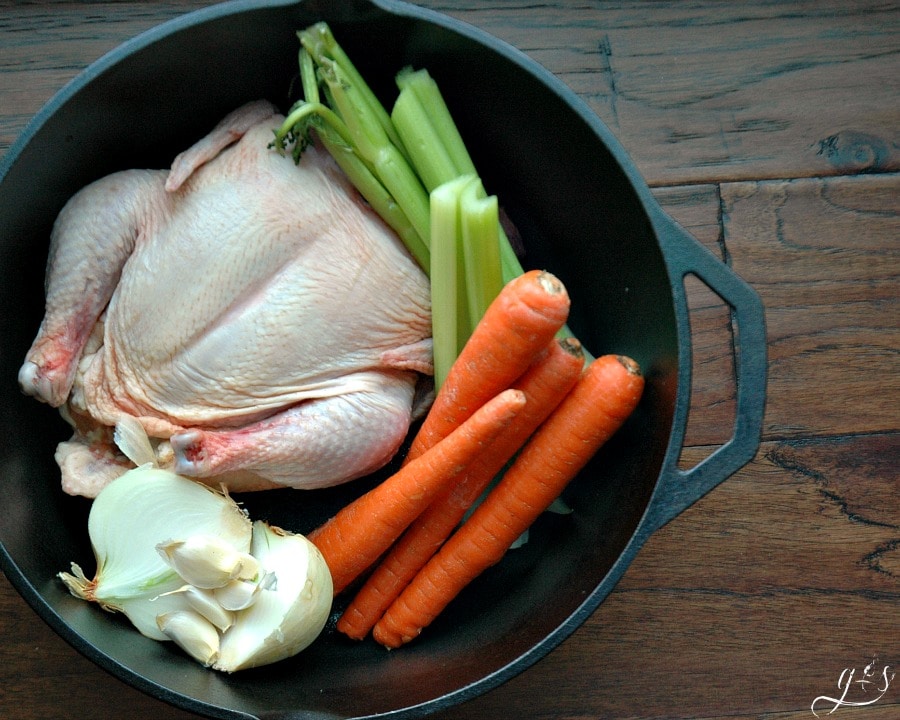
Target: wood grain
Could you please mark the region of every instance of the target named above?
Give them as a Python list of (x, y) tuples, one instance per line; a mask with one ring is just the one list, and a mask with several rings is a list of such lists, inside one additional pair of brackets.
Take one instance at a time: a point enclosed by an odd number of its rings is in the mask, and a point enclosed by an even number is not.
[(897, 291), (900, 274), (900, 199), (896, 174), (834, 179), (760, 182), (723, 185), (724, 230), (732, 266), (760, 292), (767, 309), (771, 377), (765, 433), (780, 436), (872, 432), (898, 427), (897, 399), (900, 395), (900, 298)]
[(900, 83), (900, 24), (894, 3), (832, 0), (807, 4), (767, 1), (730, 7), (720, 2), (638, 2), (568, 3), (470, 2), (436, 2), (427, 4), (488, 30), (554, 70), (616, 133), (651, 184), (816, 176), (900, 169), (900, 135), (896, 107), (884, 102), (885, 93), (896, 98)]
[[(815, 718), (809, 706), (818, 695), (835, 695), (841, 671), (872, 661), (900, 668), (900, 361), (900, 200), (900, 5), (876, 0), (736, 3), (709, 0), (642, 2), (475, 0), (422, 0), (420, 4), (476, 25), (518, 47), (560, 77), (612, 128), (667, 212), (754, 286), (764, 300), (769, 344), (769, 383), (762, 446), (752, 462), (651, 537), (610, 596), (575, 634), (537, 665), (482, 697), (434, 716), (438, 720), (523, 717), (545, 720), (623, 719), (792, 720)], [(161, 2), (0, 2), (0, 154), (6, 151), (32, 115), (69, 79), (116, 44), (174, 16), (211, 4), (200, 0)], [(186, 719), (196, 717), (144, 695), (98, 669), (54, 634), (0, 577), (0, 718)], [(691, 468), (730, 438), (734, 420), (734, 331), (728, 306), (700, 282), (688, 277), (695, 379), (682, 468)], [(885, 720), (900, 716), (899, 678), (877, 704), (834, 710), (833, 720)]]

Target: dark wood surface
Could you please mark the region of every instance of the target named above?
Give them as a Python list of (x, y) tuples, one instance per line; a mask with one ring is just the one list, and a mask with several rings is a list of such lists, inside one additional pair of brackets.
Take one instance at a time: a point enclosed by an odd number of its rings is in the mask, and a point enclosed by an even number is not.
[[(874, 663), (877, 684), (900, 667), (900, 223), (900, 7), (897, 3), (836, 0), (817, 2), (493, 2), (430, 0), (420, 3), (470, 22), (513, 44), (547, 67), (582, 96), (622, 141), (665, 209), (758, 289), (766, 306), (769, 354), (769, 392), (760, 451), (751, 463), (650, 538), (613, 593), (576, 633), (538, 664), (496, 690), (434, 718), (635, 718), (706, 718), (799, 720), (814, 717), (810, 704), (820, 695), (839, 697), (841, 672)], [(207, 2), (177, 0), (154, 3), (0, 2), (0, 153), (4, 153), (40, 105), (83, 67), (130, 36)], [(2, 577), (0, 584), (0, 718), (188, 719), (193, 716), (152, 699), (102, 672), (49, 630)], [(716, 295), (697, 282), (690, 286), (696, 359), (694, 397), (682, 463), (689, 467), (730, 437), (734, 409), (733, 352), (728, 313)], [(876, 686), (852, 685), (846, 699), (870, 703), (859, 707), (818, 705), (819, 714), (852, 720), (900, 718), (900, 675), (876, 703)]]

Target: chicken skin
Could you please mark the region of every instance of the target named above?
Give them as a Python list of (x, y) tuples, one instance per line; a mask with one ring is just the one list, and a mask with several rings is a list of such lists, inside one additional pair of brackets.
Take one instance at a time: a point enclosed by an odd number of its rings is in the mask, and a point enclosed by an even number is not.
[(151, 439), (159, 465), (237, 492), (278, 487), (312, 488), (338, 484), (375, 471), (393, 456), (409, 429), (422, 379), (432, 373), (429, 281), (395, 235), (364, 202), (328, 154), (311, 144), (298, 163), (268, 147), (283, 118), (267, 102), (255, 102), (235, 110), (204, 138), (175, 159), (170, 170), (128, 170), (112, 174), (85, 187), (66, 204), (53, 227), (47, 275), (46, 314), (18, 376), (23, 391), (60, 410), (74, 428), (72, 439), (60, 444), (56, 453), (65, 492), (90, 497), (132, 465), (113, 443), (113, 427), (124, 418), (136, 418)]

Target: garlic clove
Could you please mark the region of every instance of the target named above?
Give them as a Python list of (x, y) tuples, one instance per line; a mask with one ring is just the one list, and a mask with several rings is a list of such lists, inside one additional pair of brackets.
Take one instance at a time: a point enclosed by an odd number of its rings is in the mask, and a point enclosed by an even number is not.
[(215, 599), (223, 608), (233, 611), (243, 610), (251, 606), (265, 587), (260, 583), (236, 579), (213, 591)]
[(205, 666), (209, 666), (216, 662), (219, 653), (220, 639), (219, 633), (215, 626), (199, 613), (192, 610), (181, 610), (158, 615), (156, 621), (160, 631), (180, 647), (193, 658)]
[(198, 588), (188, 584), (166, 594), (163, 596), (181, 595), (189, 607), (200, 614), (217, 628), (222, 633), (235, 623), (235, 615), (231, 608), (225, 608), (217, 600), (212, 590)]
[(241, 575), (255, 576), (259, 571), (258, 561), (246, 553), (237, 551), (232, 545), (216, 536), (195, 534), (184, 540), (171, 540), (157, 545), (157, 549), (160, 554), (184, 581), (199, 588), (208, 589), (220, 588)]
[(253, 524), (251, 551), (268, 573), (277, 577), (277, 584), (260, 592), (251, 606), (237, 613), (235, 625), (222, 634), (218, 658), (212, 667), (222, 671), (231, 672), (273, 663), (292, 656), (304, 649), (316, 639), (322, 630), (331, 610), (333, 591), (331, 575), (320, 551), (306, 538), (258, 521)]
[(117, 600), (118, 606), (114, 607), (104, 604), (100, 605), (106, 609), (119, 611), (126, 615), (133, 625), (144, 635), (156, 640), (168, 640), (167, 636), (159, 630), (156, 620), (157, 616), (163, 614), (177, 612), (190, 609), (190, 605), (185, 598), (179, 595), (169, 595), (167, 589), (163, 586), (161, 595), (145, 596), (139, 596), (132, 598), (121, 598)]
[(245, 581), (255, 584), (260, 580), (264, 573), (263, 569), (258, 559), (248, 552), (242, 555), (240, 566), (234, 579)]

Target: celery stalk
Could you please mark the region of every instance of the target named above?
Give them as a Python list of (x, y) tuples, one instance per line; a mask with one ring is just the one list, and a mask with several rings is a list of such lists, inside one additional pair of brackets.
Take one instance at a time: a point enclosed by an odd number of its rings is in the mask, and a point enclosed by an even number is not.
[(322, 58), (319, 67), (320, 75), (328, 87), (337, 112), (344, 122), (352, 139), (353, 147), (367, 163), (373, 164), (379, 152), (386, 146), (393, 146), (384, 128), (366, 100), (365, 94), (355, 85), (350, 82), (343, 70), (338, 64), (327, 58)]
[(431, 213), (431, 256), (432, 316), (436, 388), (440, 388), (448, 372), (489, 305), (499, 293), (503, 285), (500, 260), (498, 203), (496, 196), (484, 197), (482, 183), (475, 175), (463, 175), (438, 186), (430, 195)]
[(301, 46), (298, 55), (298, 62), (300, 70), (301, 84), (305, 101), (309, 103), (319, 103), (318, 81), (314, 62), (306, 48)]
[[(430, 234), (431, 222), (429, 212), (429, 198), (427, 193), (413, 170), (407, 163), (397, 148), (392, 145), (384, 145), (375, 158), (374, 167), (383, 184), (403, 210), (421, 238), (430, 244)], [(429, 263), (422, 268), (430, 268)]]
[(402, 151), (402, 144), (384, 107), (372, 91), (349, 57), (337, 42), (329, 26), (324, 22), (319, 22), (298, 33), (301, 44), (305, 47), (316, 63), (321, 66), (326, 58), (334, 61), (341, 69), (348, 82), (359, 92), (367, 110), (383, 128), (390, 141)]
[[(305, 100), (296, 104), (275, 134), (274, 146), (283, 150), (287, 144), (294, 142), (294, 158), (298, 161), (308, 139), (309, 129), (315, 129), (326, 148), (374, 210), (396, 231), (420, 266), (428, 273), (431, 265), (429, 257), (430, 225), (428, 193), (408, 161), (405, 150), (388, 114), (337, 42), (326, 24), (318, 23), (297, 34), (301, 42), (299, 57), (301, 82)], [(319, 83), (324, 97), (320, 102)]]
[(441, 184), (461, 175), (431, 121), (429, 114), (411, 88), (403, 88), (400, 93), (391, 111), (391, 118), (402, 139), (412, 163), (429, 193)]
[[(427, 70), (414, 70), (406, 68), (397, 73), (396, 82), (400, 90), (398, 102), (407, 95), (400, 110), (395, 106), (392, 116), (395, 126), (409, 150), (411, 161), (422, 179), (434, 177), (431, 181), (446, 182), (459, 175), (470, 174), (477, 175), (477, 171), (437, 84)], [(499, 227), (498, 234), (500, 246), (502, 277), (505, 283), (522, 274), (524, 270), (503, 229)], [(429, 137), (420, 141), (433, 146), (426, 152), (416, 153), (413, 149), (427, 132)], [(444, 157), (449, 157), (456, 172), (451, 174)], [(422, 117), (427, 118), (427, 131), (420, 129), (425, 126)]]
[(487, 308), (500, 292), (503, 285), (499, 236), (499, 217), (498, 200), (496, 196), (485, 197), (481, 181), (476, 179), (466, 185), (460, 195), (460, 225), (462, 246), (465, 264), (466, 294), (470, 322), (469, 335), (474, 328), (474, 324), (482, 318)]
[(477, 174), (474, 164), (436, 82), (425, 69), (414, 71), (410, 68), (406, 68), (397, 75), (396, 82), (401, 91), (408, 90), (415, 95), (421, 107), (428, 108), (431, 123), (443, 147), (454, 163), (457, 174)]
[[(426, 70), (412, 70), (407, 68), (397, 73), (396, 82), (402, 94), (410, 90), (416, 97), (427, 116), (437, 138), (435, 141), (441, 144), (445, 153), (451, 157), (459, 174), (477, 174), (467, 149), (437, 84)], [(523, 267), (498, 219), (499, 258), (502, 283), (508, 282), (524, 273)], [(483, 264), (467, 263), (465, 284), (476, 287), (481, 283), (488, 283), (484, 275), (495, 270), (486, 270)], [(561, 337), (574, 336), (566, 325), (560, 332)], [(423, 177), (428, 171), (422, 163), (415, 168)], [(587, 363), (594, 357), (584, 348)], [(482, 197), (487, 197), (484, 188), (478, 188)], [(414, 165), (417, 157), (410, 155)]]
[(435, 387), (440, 389), (450, 368), (458, 355), (459, 347), (460, 325), (467, 325), (465, 317), (460, 317), (459, 261), (462, 256), (459, 245), (459, 199), (461, 190), (473, 179), (468, 175), (438, 186), (430, 195), (431, 235), (431, 290), (433, 346)]

